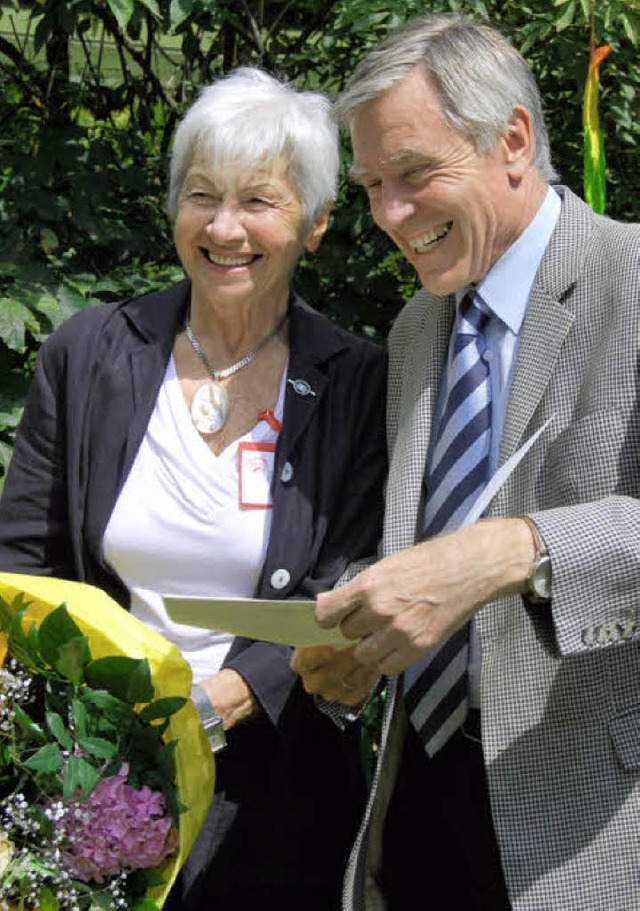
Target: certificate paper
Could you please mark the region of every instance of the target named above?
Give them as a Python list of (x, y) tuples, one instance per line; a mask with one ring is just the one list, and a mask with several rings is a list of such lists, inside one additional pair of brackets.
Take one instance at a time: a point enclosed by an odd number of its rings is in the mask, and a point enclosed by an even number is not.
[(336, 628), (325, 630), (316, 623), (314, 612), (315, 601), (310, 601), (216, 598), (211, 599), (188, 596), (164, 595), (163, 598), (168, 615), (175, 622), (229, 633), (254, 639), (300, 647), (320, 645), (331, 645), (337, 648), (343, 648), (356, 644), (354, 640), (349, 640)]

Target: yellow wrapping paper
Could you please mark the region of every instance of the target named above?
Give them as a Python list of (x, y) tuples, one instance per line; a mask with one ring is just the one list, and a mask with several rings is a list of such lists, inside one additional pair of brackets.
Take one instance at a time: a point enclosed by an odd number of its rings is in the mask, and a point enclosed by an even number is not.
[[(190, 697), (191, 669), (177, 648), (122, 608), (101, 590), (92, 586), (59, 579), (6, 573), (0, 573), (0, 596), (10, 603), (18, 593), (23, 593), (29, 603), (27, 618), (37, 622), (64, 603), (73, 619), (88, 638), (92, 657), (122, 656), (148, 659), (156, 698), (175, 696)], [(149, 897), (162, 906), (195, 839), (205, 817), (213, 794), (215, 775), (213, 756), (193, 704), (189, 700), (182, 709), (170, 718), (167, 740), (176, 740), (176, 777), (179, 801), (188, 808), (179, 816), (179, 850), (158, 868), (164, 880), (163, 885), (150, 890)]]

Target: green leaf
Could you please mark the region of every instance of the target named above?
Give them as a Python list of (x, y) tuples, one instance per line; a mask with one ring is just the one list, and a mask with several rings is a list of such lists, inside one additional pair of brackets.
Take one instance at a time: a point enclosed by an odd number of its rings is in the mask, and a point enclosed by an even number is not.
[(27, 330), (36, 327), (33, 315), (29, 309), (15, 299), (5, 297), (0, 299), (0, 337), (10, 349), (21, 353), (26, 350), (25, 335)]
[(633, 17), (623, 12), (620, 16), (625, 32), (630, 41), (635, 46), (638, 42), (638, 37), (637, 24), (634, 20)]
[(146, 703), (151, 701), (154, 695), (148, 659), (137, 659), (121, 656), (96, 659), (88, 665), (85, 672), (87, 681), (92, 687), (106, 690), (115, 696), (132, 705), (138, 703)]
[(21, 608), (16, 599), (10, 604), (4, 597), (0, 596), (0, 630), (7, 632), (11, 625), (15, 616), (16, 612)]
[(79, 739), (78, 743), (81, 748), (92, 755), (100, 759), (110, 759), (116, 755), (118, 751), (117, 745), (103, 738), (97, 737), (84, 737)]
[(95, 689), (91, 687), (83, 687), (80, 691), (79, 698), (90, 705), (94, 706), (110, 718), (119, 721), (128, 717), (134, 717), (135, 714), (131, 706), (104, 690)]
[(95, 911), (99, 908), (99, 911), (114, 911), (114, 903), (110, 896), (103, 892), (95, 891), (94, 889), (92, 896), (92, 903), (88, 911)]
[(157, 904), (149, 898), (144, 897), (138, 899), (134, 901), (133, 907), (133, 911), (159, 911), (159, 908)]
[(555, 23), (556, 30), (561, 31), (570, 26), (575, 16), (576, 6), (575, 0), (570, 0)]
[(60, 904), (51, 890), (45, 885), (40, 887), (38, 894), (38, 906), (41, 911), (59, 911)]
[(6, 475), (11, 459), (13, 453), (13, 449), (7, 444), (1, 441), (0, 442), (0, 467), (4, 473)]
[(71, 701), (70, 707), (72, 715), (74, 727), (76, 732), (76, 736), (81, 737), (87, 736), (88, 732), (88, 727), (89, 717), (87, 709), (83, 701), (76, 696)]
[(59, 659), (56, 663), (55, 666), (59, 673), (66, 678), (77, 684), (83, 680), (85, 666), (91, 658), (87, 637), (81, 636), (63, 644), (59, 648)]
[(47, 772), (58, 772), (62, 767), (63, 763), (63, 759), (61, 751), (58, 745), (54, 743), (48, 743), (42, 747), (31, 757), (24, 762), (25, 766), (32, 771)]
[(44, 743), (49, 739), (40, 726), (32, 720), (20, 705), (14, 705), (14, 724), (19, 727), (21, 736), (36, 743)]
[(80, 791), (80, 796), (84, 798), (88, 796), (95, 787), (100, 779), (100, 776), (93, 764), (84, 757), (80, 756), (71, 756), (67, 762), (63, 782), (63, 797), (66, 799), (77, 796)]
[(172, 0), (170, 7), (170, 17), (171, 29), (174, 30), (186, 20), (191, 14), (193, 10), (193, 0)]
[(580, 4), (585, 22), (588, 23), (590, 16), (590, 0), (580, 0)]
[(134, 0), (108, 0), (108, 5), (116, 19), (120, 28), (125, 31), (134, 11)]
[[(40, 652), (45, 662), (51, 667), (58, 668), (58, 663), (69, 664), (72, 669), (77, 656), (73, 654), (77, 648), (85, 663), (91, 660), (87, 638), (82, 635), (82, 630), (72, 618), (64, 604), (62, 604), (45, 617), (40, 626), (39, 632), (40, 644)], [(73, 642), (73, 646), (70, 650), (64, 647), (68, 646)]]
[(139, 0), (140, 4), (146, 8), (157, 20), (161, 21), (161, 13), (160, 8), (156, 0)]
[(45, 662), (55, 668), (61, 656), (61, 648), (74, 640), (86, 639), (77, 625), (68, 612), (64, 604), (48, 614), (40, 624), (39, 631), (40, 651)]
[(47, 725), (50, 731), (62, 747), (68, 751), (73, 745), (73, 740), (60, 715), (56, 712), (48, 711), (45, 715)]
[(145, 722), (149, 722), (160, 719), (164, 719), (174, 714), (182, 708), (188, 700), (184, 697), (166, 697), (155, 701), (144, 707), (139, 714), (140, 719)]

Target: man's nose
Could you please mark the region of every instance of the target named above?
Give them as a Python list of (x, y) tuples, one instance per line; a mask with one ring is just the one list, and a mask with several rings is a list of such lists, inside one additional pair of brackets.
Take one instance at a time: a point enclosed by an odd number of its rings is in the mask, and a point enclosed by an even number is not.
[(414, 214), (415, 208), (412, 199), (392, 188), (387, 189), (383, 188), (378, 201), (372, 208), (372, 213), (375, 220), (383, 230), (393, 230), (399, 227)]

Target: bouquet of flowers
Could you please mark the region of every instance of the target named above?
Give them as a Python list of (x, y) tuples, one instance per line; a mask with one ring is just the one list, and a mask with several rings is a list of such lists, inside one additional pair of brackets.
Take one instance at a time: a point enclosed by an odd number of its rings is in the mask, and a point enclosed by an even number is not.
[(214, 779), (212, 755), (195, 710), (189, 699), (191, 674), (179, 651), (92, 586), (56, 580), (0, 573), (0, 906), (35, 911), (151, 911), (161, 907), (193, 842), (211, 801)]

